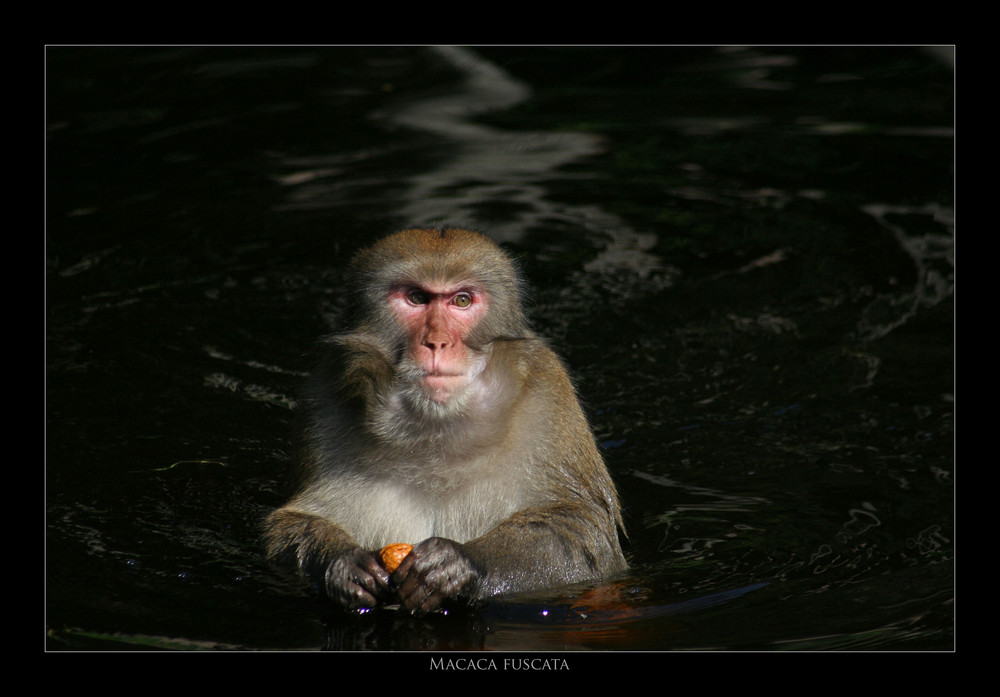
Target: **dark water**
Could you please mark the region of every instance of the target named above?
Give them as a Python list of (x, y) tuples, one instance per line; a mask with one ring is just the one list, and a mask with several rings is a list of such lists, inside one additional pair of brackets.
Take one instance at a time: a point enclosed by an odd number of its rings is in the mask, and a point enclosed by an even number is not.
[[(946, 53), (918, 48), (234, 48), (54, 48), (47, 54), (47, 648), (52, 649), (243, 649), (950, 650), (953, 646), (953, 72)], [(534, 289), (532, 318), (570, 363), (625, 505), (632, 572), (612, 585), (490, 603), (468, 614), (409, 621), (388, 612), (347, 619), (331, 612), (303, 582), (262, 562), (255, 526), (281, 500), (297, 384), (310, 367), (309, 349), (343, 312), (342, 270), (353, 251), (395, 228), (438, 221), (490, 231), (519, 257)]]

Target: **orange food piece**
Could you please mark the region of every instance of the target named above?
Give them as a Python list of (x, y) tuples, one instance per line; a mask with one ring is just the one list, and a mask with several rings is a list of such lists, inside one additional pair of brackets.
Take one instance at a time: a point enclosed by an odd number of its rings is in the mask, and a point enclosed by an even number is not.
[(403, 560), (413, 549), (412, 545), (405, 543), (396, 543), (385, 546), (381, 549), (378, 554), (380, 560), (385, 569), (391, 574), (396, 570)]

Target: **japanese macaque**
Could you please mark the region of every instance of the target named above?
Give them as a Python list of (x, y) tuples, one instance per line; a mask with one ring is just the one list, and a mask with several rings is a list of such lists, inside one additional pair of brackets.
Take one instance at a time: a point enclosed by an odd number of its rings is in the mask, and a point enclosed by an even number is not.
[[(266, 520), (265, 541), (271, 559), (287, 559), (316, 580), (331, 600), (348, 609), (395, 603), (416, 614), (434, 611), (447, 602), (469, 602), (487, 597), (611, 576), (627, 568), (617, 536), (622, 523), (617, 494), (562, 362), (529, 328), (522, 308), (523, 285), (510, 258), (487, 237), (464, 229), (410, 229), (387, 237), (354, 258), (349, 289), (355, 329), (326, 340), (324, 361), (310, 380), (303, 401), (305, 422), (297, 493)], [(375, 552), (387, 544), (407, 542), (415, 547), (391, 576), (380, 564)]]

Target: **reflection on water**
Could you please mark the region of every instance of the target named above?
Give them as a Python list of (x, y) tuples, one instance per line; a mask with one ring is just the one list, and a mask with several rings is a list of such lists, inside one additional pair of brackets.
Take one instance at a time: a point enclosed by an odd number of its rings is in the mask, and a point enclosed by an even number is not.
[[(488, 231), (491, 236), (502, 242), (518, 242), (528, 230), (555, 224), (580, 226), (608, 234), (609, 244), (585, 269), (599, 274), (620, 266), (644, 275), (662, 265), (659, 258), (647, 252), (655, 242), (654, 235), (634, 233), (621, 219), (597, 205), (573, 206), (551, 199), (551, 181), (574, 178), (561, 169), (602, 152), (598, 135), (564, 131), (513, 131), (492, 127), (474, 120), (481, 115), (514, 107), (532, 97), (529, 87), (466, 48), (433, 46), (432, 50), (462, 75), (458, 85), (446, 93), (399, 103), (370, 115), (375, 121), (386, 122), (387, 131), (402, 128), (434, 136), (433, 147), (440, 155), (429, 167), (403, 178), (394, 207), (399, 218), (414, 226), (432, 226), (444, 222), (456, 226)], [(295, 186), (329, 176), (340, 171), (329, 168), (311, 168), (282, 176), (282, 183)], [(328, 191), (318, 186), (292, 193), (296, 206), (322, 207)]]
[[(51, 648), (306, 648), (502, 650), (661, 649), (717, 650), (951, 649), (953, 536), (951, 73), (931, 52), (910, 49), (678, 48), (615, 49), (295, 48), (51, 49), (48, 58), (48, 623)], [(335, 614), (297, 580), (263, 564), (256, 541), (258, 520), (281, 500), (298, 382), (309, 369), (308, 347), (344, 311), (341, 271), (351, 251), (395, 227), (443, 222), (484, 229), (519, 255), (534, 289), (533, 320), (568, 359), (625, 503), (632, 570), (623, 578), (420, 621), (389, 611), (351, 618)]]
[[(880, 295), (865, 309), (858, 334), (866, 341), (877, 339), (916, 317), (921, 308), (934, 306), (942, 302), (949, 302), (953, 295), (954, 250), (953, 245), (954, 212), (937, 204), (927, 204), (919, 207), (870, 204), (862, 208), (883, 226), (891, 231), (899, 246), (913, 261), (916, 279), (912, 290)], [(918, 227), (914, 230), (893, 220), (917, 221)], [(923, 218), (938, 225), (932, 233), (923, 229), (927, 225)]]

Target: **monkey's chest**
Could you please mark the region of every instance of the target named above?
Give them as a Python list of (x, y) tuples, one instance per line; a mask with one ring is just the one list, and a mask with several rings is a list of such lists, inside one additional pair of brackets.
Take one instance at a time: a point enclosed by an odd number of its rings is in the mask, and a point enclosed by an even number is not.
[(443, 491), (422, 489), (418, 487), (385, 483), (369, 487), (364, 494), (341, 499), (333, 516), (365, 549), (377, 549), (388, 544), (399, 542), (416, 543), (431, 537), (444, 537), (460, 542), (466, 542), (484, 534), (521, 507), (516, 497), (506, 496), (502, 492), (483, 490), (482, 486), (466, 486)]

